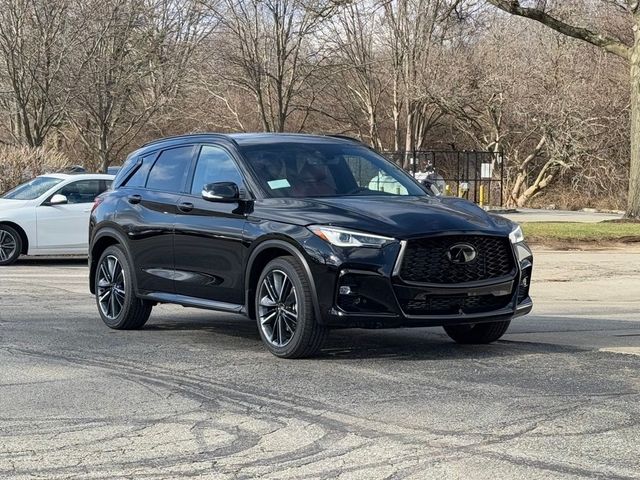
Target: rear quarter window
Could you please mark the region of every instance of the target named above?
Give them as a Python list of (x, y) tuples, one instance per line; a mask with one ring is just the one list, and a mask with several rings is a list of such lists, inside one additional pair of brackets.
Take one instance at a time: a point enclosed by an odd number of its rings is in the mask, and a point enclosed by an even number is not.
[(153, 155), (147, 156), (137, 160), (136, 162), (140, 165), (135, 167), (134, 166), (135, 170), (133, 174), (126, 174), (130, 177), (121, 185), (125, 187), (141, 188), (145, 186), (149, 172), (151, 166), (156, 155)]

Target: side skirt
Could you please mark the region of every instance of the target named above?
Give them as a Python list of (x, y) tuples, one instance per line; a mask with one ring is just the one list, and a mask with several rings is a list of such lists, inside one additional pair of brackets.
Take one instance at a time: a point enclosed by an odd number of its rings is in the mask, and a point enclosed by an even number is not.
[(175, 294), (159, 292), (152, 292), (148, 294), (139, 297), (141, 298), (158, 302), (163, 303), (177, 304), (186, 307), (193, 307), (231, 313), (242, 314), (246, 314), (244, 305), (216, 301)]

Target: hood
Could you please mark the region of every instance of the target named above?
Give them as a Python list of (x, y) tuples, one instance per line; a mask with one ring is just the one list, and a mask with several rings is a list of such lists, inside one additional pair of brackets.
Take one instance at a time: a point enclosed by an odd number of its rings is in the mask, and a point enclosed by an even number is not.
[(29, 200), (20, 200), (4, 199), (0, 198), (0, 213), (10, 210), (12, 210), (26, 206), (33, 201)]
[(477, 232), (500, 235), (508, 235), (514, 225), (509, 220), (489, 214), (476, 205), (469, 201), (453, 197), (352, 196), (348, 197), (317, 198), (311, 199), (272, 199), (256, 202), (254, 214), (259, 217), (304, 226), (314, 224), (333, 225), (403, 239), (428, 235), (444, 231)]

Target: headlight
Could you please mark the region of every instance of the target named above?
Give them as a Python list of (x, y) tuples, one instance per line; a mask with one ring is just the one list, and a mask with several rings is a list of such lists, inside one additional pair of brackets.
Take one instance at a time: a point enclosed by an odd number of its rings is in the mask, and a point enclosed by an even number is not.
[(395, 239), (387, 237), (360, 232), (335, 227), (314, 225), (308, 227), (314, 234), (333, 245), (340, 247), (359, 247), (380, 248), (395, 241)]
[(523, 242), (524, 240), (524, 235), (520, 226), (517, 226), (509, 235), (510, 240), (512, 244)]

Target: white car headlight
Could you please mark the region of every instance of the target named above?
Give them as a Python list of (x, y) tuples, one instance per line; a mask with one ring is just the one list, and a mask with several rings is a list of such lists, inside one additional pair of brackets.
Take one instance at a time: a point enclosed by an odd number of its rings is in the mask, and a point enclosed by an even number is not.
[(523, 242), (524, 240), (524, 235), (522, 230), (520, 226), (517, 226), (509, 235), (510, 240), (512, 244)]
[(327, 226), (312, 225), (308, 227), (314, 234), (335, 246), (342, 247), (357, 247), (380, 248), (396, 240), (393, 238), (387, 237), (335, 227)]

